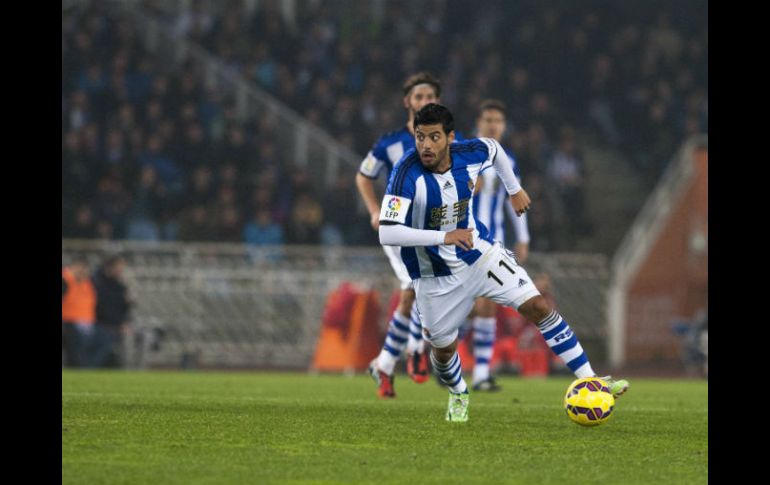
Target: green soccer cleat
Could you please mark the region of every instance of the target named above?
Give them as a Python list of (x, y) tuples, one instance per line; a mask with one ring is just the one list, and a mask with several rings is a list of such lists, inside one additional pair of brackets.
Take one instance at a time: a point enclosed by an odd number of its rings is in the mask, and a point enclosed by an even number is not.
[(606, 376), (604, 377), (600, 377), (600, 379), (604, 380), (609, 386), (611, 393), (613, 397), (617, 398), (622, 395), (628, 390), (629, 386), (629, 382), (623, 379), (619, 380), (614, 379), (610, 376)]
[(445, 420), (453, 422), (467, 422), (468, 417), (469, 394), (467, 391), (463, 393), (454, 393), (450, 392), (449, 395), (448, 407)]

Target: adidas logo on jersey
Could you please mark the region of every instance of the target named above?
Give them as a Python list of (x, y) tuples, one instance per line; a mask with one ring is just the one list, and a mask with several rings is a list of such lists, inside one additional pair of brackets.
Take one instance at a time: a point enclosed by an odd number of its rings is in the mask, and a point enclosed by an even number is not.
[(454, 186), (452, 184), (450, 181), (446, 181), (446, 182), (443, 187), (443, 190), (445, 190)]

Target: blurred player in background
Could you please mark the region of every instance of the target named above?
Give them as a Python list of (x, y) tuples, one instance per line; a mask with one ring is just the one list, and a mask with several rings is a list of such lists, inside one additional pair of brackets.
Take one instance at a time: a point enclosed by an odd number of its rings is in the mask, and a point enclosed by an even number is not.
[[(378, 395), (382, 398), (394, 398), (393, 377), (395, 366), (406, 346), (408, 355), (407, 368), (409, 376), (417, 383), (423, 383), (429, 379), (428, 357), (425, 353), (422, 338), (422, 329), (418, 313), (414, 305), (415, 295), (411, 279), (398, 253), (400, 248), (389, 246), (382, 246), (401, 285), (401, 292), (398, 306), (389, 323), (387, 335), (382, 349), (378, 357), (370, 363), (369, 372), (378, 384)], [(394, 165), (408, 150), (414, 148), (414, 134), (412, 125), (416, 112), (429, 103), (436, 103), (440, 101), (441, 87), (440, 82), (427, 72), (419, 72), (408, 77), (403, 84), (403, 104), (408, 114), (407, 123), (399, 129), (383, 135), (374, 145), (363, 161), (356, 176), (356, 185), (370, 215), (370, 224), (375, 231), (379, 230), (380, 207), (380, 199), (375, 195), (374, 182), (383, 172), (388, 181)]]
[[(516, 240), (514, 252), (520, 265), (527, 261), (530, 237), (527, 224), (527, 215), (516, 216), (505, 189), (494, 170), (486, 169), (479, 175), (473, 198), (473, 210), (474, 218), (488, 229), (490, 238), (505, 246), (504, 233), (505, 211), (513, 224)], [(490, 372), (490, 363), (492, 359), (496, 333), (496, 323), (497, 304), (489, 298), (477, 298), (470, 320), (470, 325), (465, 324), (458, 338), (463, 339), (463, 329), (473, 328), (473, 348), (474, 364), (472, 382), (472, 390), (485, 391), (496, 391), (501, 389)], [(506, 107), (502, 101), (490, 99), (481, 102), (476, 120), (477, 136), (501, 141), (506, 129)], [(512, 164), (513, 172), (521, 183), (521, 174), (512, 151), (504, 149)]]
[[(538, 291), (524, 268), (519, 265), (513, 254), (491, 238), (485, 226), (474, 220), (472, 196), (479, 173), (491, 166), (503, 183), (517, 216), (529, 210), (530, 200), (514, 174), (511, 161), (498, 142), (490, 138), (478, 138), (453, 143), (455, 138), (453, 116), (446, 107), (431, 102), (415, 115), (414, 126), (416, 150), (406, 153), (396, 166), (388, 184), (381, 208), (379, 234), (381, 244), (399, 246), (401, 257), (413, 282), (425, 337), (431, 345), (431, 363), (440, 380), (450, 389), (446, 421), (463, 422), (468, 420), (469, 391), (462, 375), (462, 367), (457, 348), (458, 330), (469, 314), (477, 297), (488, 297), (498, 303), (513, 307), (527, 320), (536, 324), (551, 350), (558, 355), (578, 378), (596, 376), (586, 354), (569, 325)], [(628, 381), (616, 381), (604, 376), (613, 395), (618, 396), (628, 390)]]

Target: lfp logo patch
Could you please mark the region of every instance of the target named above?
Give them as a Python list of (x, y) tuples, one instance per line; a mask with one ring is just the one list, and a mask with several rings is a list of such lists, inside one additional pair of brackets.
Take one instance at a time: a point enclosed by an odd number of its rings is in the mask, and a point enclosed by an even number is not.
[(404, 224), (411, 203), (410, 199), (392, 195), (384, 195), (382, 203), (380, 217), (380, 221), (389, 221)]

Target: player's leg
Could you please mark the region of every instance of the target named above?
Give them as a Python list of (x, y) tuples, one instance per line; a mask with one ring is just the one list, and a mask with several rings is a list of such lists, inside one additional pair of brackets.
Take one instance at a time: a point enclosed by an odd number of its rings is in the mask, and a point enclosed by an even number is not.
[[(529, 299), (518, 307), (518, 312), (529, 321), (536, 324), (551, 350), (563, 360), (577, 378), (590, 377), (597, 376), (592, 368), (587, 355), (583, 349), (576, 335), (561, 315), (551, 307), (542, 295), (538, 295)], [(614, 379), (610, 376), (605, 376), (601, 378), (608, 382), (613, 395), (617, 397), (625, 393), (629, 387), (628, 381)]]
[(394, 312), (390, 321), (384, 344), (381, 352), (378, 358), (378, 364), (379, 368), (392, 376), (396, 364), (407, 344), (409, 332), (410, 312), (409, 308), (414, 300), (414, 291), (410, 289), (401, 290), (399, 304)]
[(409, 332), (410, 311), (404, 312), (405, 305), (404, 300), (414, 302), (414, 290), (401, 290), (399, 304), (391, 317), (383, 346), (377, 358), (369, 365), (369, 371), (378, 386), (378, 397), (383, 398), (395, 398), (393, 379), (395, 367), (407, 343)]
[(369, 364), (369, 373), (378, 385), (378, 396), (382, 398), (395, 398), (395, 393), (393, 383), (395, 366), (408, 342), (410, 332), (411, 308), (415, 299), (412, 281), (399, 255), (400, 247), (383, 246), (384, 251), (400, 283), (401, 292), (398, 305), (389, 322), (385, 341), (379, 355)]
[(422, 326), (420, 322), (419, 313), (417, 309), (416, 301), (413, 298), (410, 314), (409, 336), (406, 349), (408, 356), (416, 352), (422, 352), (423, 348)]
[(476, 300), (475, 307), (475, 315), (472, 320), (473, 336), (473, 347), (474, 365), (472, 383), (473, 390), (484, 391), (497, 391), (501, 389), (490, 374), (490, 363), (492, 359), (495, 340), (497, 318), (496, 320), (497, 303), (487, 298), (481, 297)]
[(446, 419), (450, 421), (463, 422), (468, 420), (468, 386), (463, 378), (461, 361), (457, 348), (458, 330), (471, 310), (475, 299), (473, 281), (462, 281), (455, 275), (421, 279), (414, 282), (426, 341), (431, 345), (431, 364), (440, 381), (449, 388), (449, 401)]
[[(596, 376), (587, 356), (574, 332), (563, 318), (547, 301), (539, 292), (523, 267), (519, 266), (512, 253), (495, 245), (493, 257), (486, 261), (490, 275), (487, 285), (488, 296), (499, 303), (511, 306), (517, 310), (523, 317), (537, 326), (550, 349), (568, 366), (577, 378)], [(622, 395), (628, 388), (628, 381), (616, 381), (607, 377), (614, 396)]]
[(443, 384), (448, 387), (450, 392), (446, 417), (446, 421), (459, 422), (465, 422), (468, 418), (468, 414), (469, 394), (467, 385), (463, 378), (462, 373), (461, 360), (457, 348), (458, 339), (456, 339), (446, 347), (432, 347), (430, 356), (433, 367)]
[(425, 343), (423, 339), (421, 322), (419, 313), (415, 300), (411, 307), (410, 330), (407, 345), (407, 372), (410, 378), (417, 383), (423, 383), (429, 381), (429, 370), (428, 355), (425, 351)]
[[(472, 327), (473, 319), (475, 316), (475, 306), (470, 314), (463, 320), (458, 330), (457, 340), (458, 347)], [(439, 386), (446, 387), (443, 381), (439, 378), (439, 375), (434, 373), (438, 380), (436, 381)], [(426, 344), (426, 349), (430, 345)]]

